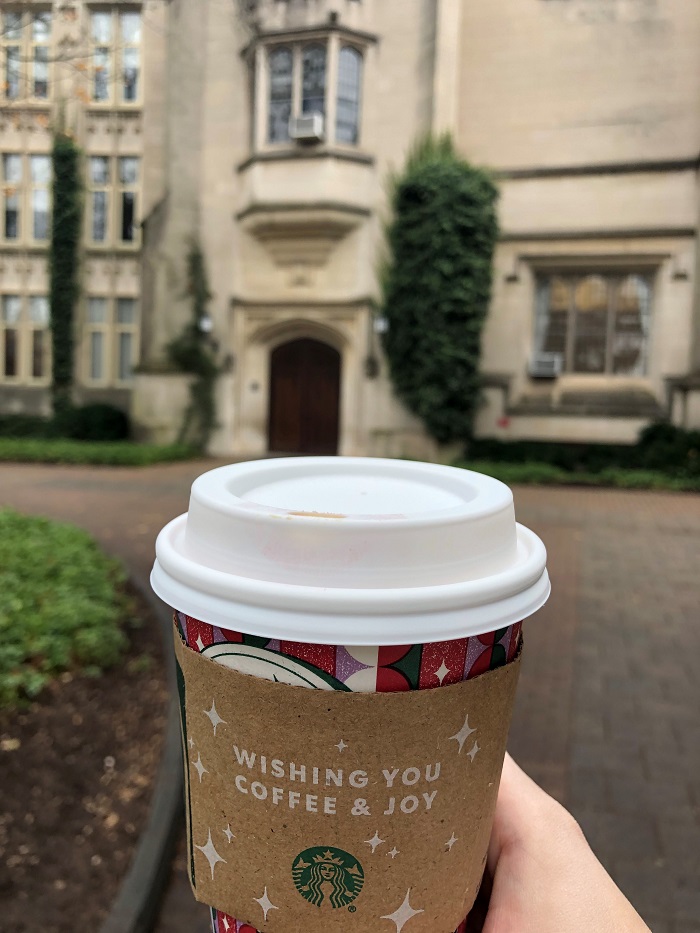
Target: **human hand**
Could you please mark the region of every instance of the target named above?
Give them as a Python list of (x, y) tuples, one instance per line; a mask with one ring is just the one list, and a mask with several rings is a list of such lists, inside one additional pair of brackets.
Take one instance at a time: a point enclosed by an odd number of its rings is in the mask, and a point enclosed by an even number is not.
[(540, 788), (506, 754), (489, 850), (484, 894), (488, 897), (488, 903), (481, 911), (482, 927), (478, 925), (479, 903), (467, 923), (467, 931), (482, 929), (484, 933), (649, 933), (649, 929), (609, 876), (590, 848), (579, 826), (568, 812)]

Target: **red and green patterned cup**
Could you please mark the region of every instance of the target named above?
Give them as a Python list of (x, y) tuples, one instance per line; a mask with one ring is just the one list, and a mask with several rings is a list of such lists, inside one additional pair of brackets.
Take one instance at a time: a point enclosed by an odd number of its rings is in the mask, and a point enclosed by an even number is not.
[[(318, 689), (335, 689), (369, 693), (432, 689), (466, 680), (513, 661), (520, 643), (522, 620), (537, 610), (550, 595), (544, 547), (536, 536), (515, 522), (511, 490), (491, 478), (452, 468), (411, 462), (349, 458), (294, 458), (239, 464), (206, 473), (193, 484), (189, 512), (170, 523), (160, 534), (151, 585), (175, 611), (176, 624), (187, 647), (247, 674)], [(212, 909), (213, 933), (257, 933), (255, 926)], [(467, 931), (466, 919), (456, 933)]]

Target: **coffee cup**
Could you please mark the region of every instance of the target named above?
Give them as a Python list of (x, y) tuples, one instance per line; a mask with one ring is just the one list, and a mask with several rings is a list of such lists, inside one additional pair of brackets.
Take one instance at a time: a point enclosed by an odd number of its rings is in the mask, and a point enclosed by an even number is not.
[[(189, 671), (188, 694), (204, 681), (207, 709), (183, 707), (183, 735), (190, 811), (213, 794), (226, 812), (226, 826), (190, 820), (190, 866), (196, 896), (211, 905), (214, 931), (376, 930), (442, 933), (466, 929), (464, 918), (475, 896), (489, 834), (519, 659), (522, 621), (545, 603), (549, 593), (544, 546), (535, 535), (515, 522), (512, 494), (506, 486), (480, 474), (431, 464), (358, 458), (293, 458), (244, 463), (209, 471), (193, 483), (189, 512), (170, 523), (158, 537), (153, 589), (175, 610), (182, 669), (201, 664)], [(364, 694), (362, 713), (378, 734), (387, 718), (409, 736), (415, 723), (446, 717), (444, 733), (425, 765), (414, 757), (434, 740), (429, 728), (418, 747), (391, 735), (391, 761), (385, 764), (371, 742), (386, 743), (386, 738), (358, 734), (354, 744), (374, 766), (355, 768), (355, 785), (377, 789), (374, 797), (334, 789), (341, 766), (354, 752), (343, 734), (328, 759), (328, 737), (339, 723), (352, 734), (352, 698), (346, 695)], [(296, 760), (290, 764), (263, 745), (252, 751), (256, 702), (273, 719), (279, 710), (301, 709), (296, 736), (293, 718), (280, 725), (278, 740)], [(328, 729), (316, 741), (302, 721), (313, 699), (299, 688), (335, 691)], [(432, 838), (436, 876), (431, 886), (412, 876), (409, 853)], [(269, 872), (269, 842), (291, 836), (289, 871)], [(248, 747), (233, 740), (223, 760), (213, 743), (239, 738), (242, 727)], [(265, 692), (251, 700), (251, 677), (266, 681)], [(466, 882), (453, 897), (438, 887), (455, 887), (454, 868)], [(229, 674), (227, 682), (215, 680), (213, 660)], [(242, 888), (232, 911), (228, 891)], [(311, 785), (296, 790), (301, 769)]]

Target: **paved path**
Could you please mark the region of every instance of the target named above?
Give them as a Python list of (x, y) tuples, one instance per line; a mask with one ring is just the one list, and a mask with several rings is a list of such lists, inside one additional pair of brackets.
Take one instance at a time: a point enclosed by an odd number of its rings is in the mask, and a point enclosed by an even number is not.
[[(540, 783), (574, 812), (599, 856), (656, 933), (700, 933), (700, 566), (700, 496), (595, 490), (517, 488), (516, 505), (518, 519), (540, 533), (548, 548), (554, 596), (527, 628), (527, 647), (510, 744), (511, 752)], [(108, 551), (123, 558), (132, 573), (146, 579), (152, 563), (154, 536), (165, 521), (186, 509), (190, 482), (211, 463), (188, 463), (141, 469), (84, 468), (0, 465), (0, 504), (76, 522), (91, 531)], [(182, 874), (175, 872), (158, 933), (205, 933), (205, 911), (193, 903)]]

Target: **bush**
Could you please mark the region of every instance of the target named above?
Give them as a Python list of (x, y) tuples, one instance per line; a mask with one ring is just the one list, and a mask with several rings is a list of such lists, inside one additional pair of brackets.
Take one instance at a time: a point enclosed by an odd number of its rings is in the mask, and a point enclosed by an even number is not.
[(120, 590), (125, 576), (118, 563), (106, 557), (86, 533), (71, 526), (19, 515), (9, 510), (0, 510), (0, 697), (0, 706), (12, 705), (23, 698), (36, 696), (49, 680), (64, 670), (81, 668), (97, 673), (117, 661), (127, 643), (120, 624), (125, 612), (125, 602)]
[(528, 441), (504, 441), (496, 439), (477, 439), (470, 442), (468, 450), (469, 459), (517, 464), (530, 463), (548, 464), (571, 473), (597, 473), (610, 470), (645, 470), (660, 471), (679, 478), (700, 477), (700, 432), (684, 430), (667, 423), (659, 422), (649, 426), (641, 432), (638, 442), (632, 445), (577, 444)]
[(16, 438), (37, 437), (47, 437), (52, 436), (53, 426), (50, 420), (41, 416), (25, 415), (0, 415), (0, 437)]
[(88, 441), (118, 441), (127, 439), (130, 434), (130, 426), (128, 416), (121, 410), (111, 405), (103, 403), (93, 403), (80, 407), (70, 407), (58, 412), (54, 420), (55, 432), (56, 436)]
[(454, 465), (456, 466), (489, 475), (509, 485), (547, 485), (609, 487), (627, 489), (648, 489), (674, 491), (700, 491), (700, 477), (675, 477), (658, 471), (609, 468), (598, 472), (568, 471), (550, 464), (531, 462), (525, 463), (461, 460)]
[(65, 439), (44, 439), (0, 438), (0, 462), (32, 462), (95, 465), (142, 466), (163, 462), (171, 462), (191, 459), (197, 454), (192, 448), (185, 445), (157, 445), (137, 444), (129, 442), (88, 442)]

